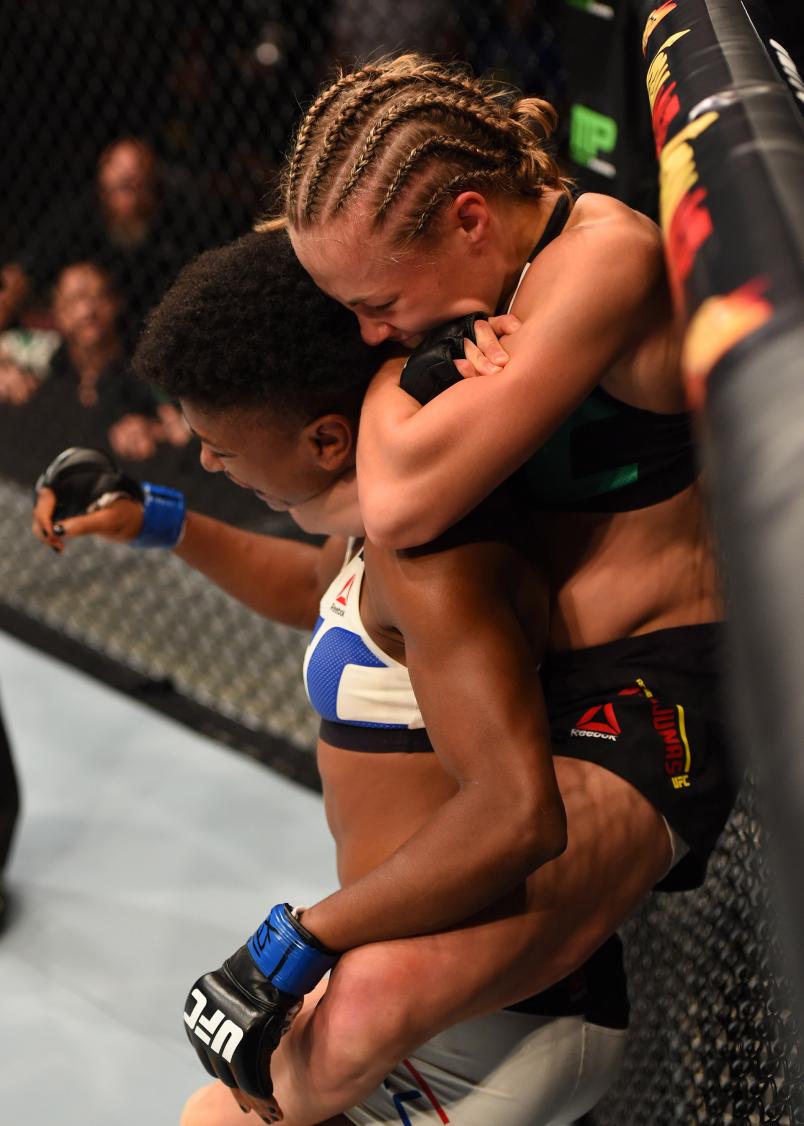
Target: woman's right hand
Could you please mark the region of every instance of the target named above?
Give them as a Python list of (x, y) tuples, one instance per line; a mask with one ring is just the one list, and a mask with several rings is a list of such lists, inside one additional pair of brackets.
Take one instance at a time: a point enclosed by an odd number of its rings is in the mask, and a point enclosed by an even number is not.
[(464, 340), (464, 359), (455, 360), (455, 365), (463, 378), (498, 374), (508, 362), (510, 357), (500, 342), (503, 338), (513, 335), (521, 326), (521, 321), (512, 314), (502, 314), (475, 322), (476, 344), (468, 339)]
[(143, 519), (143, 504), (132, 499), (119, 498), (107, 506), (93, 512), (73, 517), (54, 523), (53, 516), (56, 504), (55, 492), (46, 487), (38, 490), (33, 516), (32, 530), (35, 537), (58, 553), (63, 552), (68, 539), (91, 535), (96, 535), (113, 542), (126, 543), (136, 538), (140, 531)]

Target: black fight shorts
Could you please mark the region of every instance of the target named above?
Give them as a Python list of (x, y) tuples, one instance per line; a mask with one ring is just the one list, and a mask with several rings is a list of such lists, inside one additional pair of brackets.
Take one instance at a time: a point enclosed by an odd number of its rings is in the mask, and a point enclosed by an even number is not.
[(737, 789), (737, 771), (732, 764), (724, 722), (721, 679), (722, 627), (718, 622), (660, 630), (594, 647), (548, 655), (540, 671), (550, 719), (553, 754), (593, 762), (624, 778), (651, 802), (690, 850), (658, 886), (661, 890), (684, 890), (701, 885), (709, 856), (732, 808)]

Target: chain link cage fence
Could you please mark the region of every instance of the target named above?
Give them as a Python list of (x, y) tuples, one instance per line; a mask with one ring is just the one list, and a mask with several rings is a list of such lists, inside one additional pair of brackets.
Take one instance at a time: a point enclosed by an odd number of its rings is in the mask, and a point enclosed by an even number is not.
[[(409, 48), (456, 58), (553, 100), (561, 110), (560, 155), (583, 186), (611, 192), (651, 213), (655, 206), (655, 163), (638, 63), (639, 33), (631, 5), (620, 0), (403, 0), (207, 0), (191, 6), (174, 0), (88, 0), (71, 6), (52, 0), (0, 5), (0, 97), (6, 124), (5, 156), (0, 166), (0, 264), (0, 509), (6, 534), (0, 566), (0, 625), (312, 786), (317, 785), (312, 748), (316, 728), (299, 680), (304, 637), (255, 617), (177, 560), (87, 541), (72, 545), (69, 561), (48, 554), (29, 537), (30, 486), (44, 465), (67, 444), (111, 447), (128, 472), (183, 488), (193, 508), (254, 530), (293, 536), (295, 530), (244, 493), (203, 473), (171, 404), (157, 400), (128, 377), (126, 361), (144, 315), (190, 256), (245, 232), (273, 204), (276, 175), (300, 109), (337, 65)], [(797, 1039), (767, 891), (760, 822), (748, 784), (725, 831), (705, 886), (698, 892), (654, 897), (625, 930), (634, 1015), (633, 1034), (624, 1076), (594, 1114), (599, 1125), (804, 1123)], [(80, 328), (69, 314), (77, 291), (93, 293), (96, 331), (104, 335), (106, 365), (99, 381), (82, 384)]]

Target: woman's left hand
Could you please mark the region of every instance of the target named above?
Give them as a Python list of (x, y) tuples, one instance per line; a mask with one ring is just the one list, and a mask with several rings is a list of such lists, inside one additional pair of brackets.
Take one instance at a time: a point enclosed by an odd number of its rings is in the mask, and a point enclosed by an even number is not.
[(143, 504), (132, 499), (120, 498), (109, 505), (91, 513), (77, 516), (54, 523), (54, 515), (56, 507), (56, 496), (52, 489), (45, 487), (38, 490), (33, 513), (32, 530), (35, 537), (58, 553), (63, 553), (68, 539), (81, 536), (96, 535), (114, 542), (126, 543), (135, 538), (141, 529), (143, 517)]
[(478, 320), (475, 324), (476, 344), (468, 339), (464, 339), (464, 349), (465, 359), (455, 361), (455, 365), (463, 378), (498, 374), (509, 360), (509, 356), (502, 346), (500, 340), (515, 333), (521, 326), (520, 320), (512, 314), (504, 314), (484, 320)]

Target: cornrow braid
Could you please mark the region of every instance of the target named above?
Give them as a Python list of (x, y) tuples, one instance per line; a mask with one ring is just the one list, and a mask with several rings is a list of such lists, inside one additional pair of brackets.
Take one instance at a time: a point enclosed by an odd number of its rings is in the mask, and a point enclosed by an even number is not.
[(443, 96), (435, 97), (429, 91), (412, 99), (408, 102), (394, 108), (377, 120), (367, 134), (362, 151), (355, 162), (336, 202), (334, 210), (339, 210), (358, 183), (363, 173), (373, 160), (382, 141), (390, 130), (407, 118), (417, 115), (423, 110), (435, 110), (454, 118), (462, 119), (473, 128), (483, 131), (501, 141), (508, 150), (516, 148), (515, 141), (497, 112), (479, 108), (462, 95), (456, 95), (452, 100)]
[(380, 76), (383, 72), (377, 67), (366, 67), (356, 71), (340, 75), (334, 83), (320, 94), (310, 107), (302, 121), (293, 143), (293, 154), (286, 175), (284, 190), (285, 208), (286, 214), (295, 204), (295, 193), (302, 170), (304, 153), (312, 137), (315, 128), (327, 108), (341, 95), (351, 87)]
[[(382, 84), (384, 88), (378, 91), (379, 83), (365, 88), (350, 104), (343, 107), (330, 124), (324, 135), (322, 144), (316, 159), (315, 167), (306, 185), (304, 203), (300, 212), (305, 220), (309, 220), (312, 216), (317, 199), (319, 187), (336, 153), (344, 142), (347, 128), (365, 108), (378, 98), (387, 86), (387, 80)], [(392, 82), (396, 85), (395, 77)]]
[(511, 172), (508, 168), (458, 173), (436, 190), (419, 214), (418, 220), (410, 228), (403, 239), (407, 244), (423, 234), (440, 206), (447, 198), (451, 198), (470, 188), (482, 183), (493, 185), (497, 180), (510, 181)]
[(353, 200), (359, 196), (370, 222), (388, 224), (391, 210), (399, 208), (400, 217), (389, 233), (393, 241), (413, 239), (425, 231), (444, 200), (471, 185), (487, 185), (492, 192), (522, 196), (539, 194), (547, 187), (567, 192), (569, 187), (546, 144), (556, 125), (554, 108), (538, 97), (522, 97), (513, 89), (475, 77), (465, 68), (445, 65), (411, 53), (343, 76), (314, 102), (299, 131), (286, 179), (285, 212), (293, 228), (325, 223), (350, 209)]
[[(369, 104), (413, 84), (426, 83), (472, 98), (479, 105), (488, 94), (479, 82), (465, 76), (456, 70), (442, 70), (434, 63), (423, 63), (417, 56), (403, 55), (389, 64), (384, 64), (386, 68), (370, 67), (354, 73), (354, 85), (377, 77), (362, 99), (342, 108), (337, 117), (331, 122), (316, 161), (316, 168), (307, 186), (303, 217), (309, 220), (313, 212), (317, 190), (344, 136), (346, 129)], [(324, 110), (346, 87), (343, 77), (320, 96), (306, 115), (295, 145), (288, 178), (289, 189), (286, 193), (286, 211), (296, 204), (295, 191), (300, 174), (304, 149), (310, 138), (315, 122)]]
[(432, 136), (421, 142), (412, 149), (397, 171), (376, 211), (376, 222), (380, 222), (394, 200), (416, 166), (435, 153), (442, 152), (453, 152), (461, 156), (473, 159), (478, 163), (498, 163), (505, 158), (506, 154), (499, 150), (484, 150), (477, 146), (460, 139), (441, 134)]
[(411, 85), (426, 83), (454, 90), (458, 94), (478, 100), (476, 91), (468, 80), (448, 75), (441, 76), (407, 72), (386, 74), (362, 91), (362, 97), (357, 94), (351, 104), (343, 106), (329, 125), (316, 161), (316, 166), (306, 187), (303, 215), (305, 219), (311, 218), (315, 206), (318, 189), (337, 151), (343, 142), (347, 129), (368, 106)]

